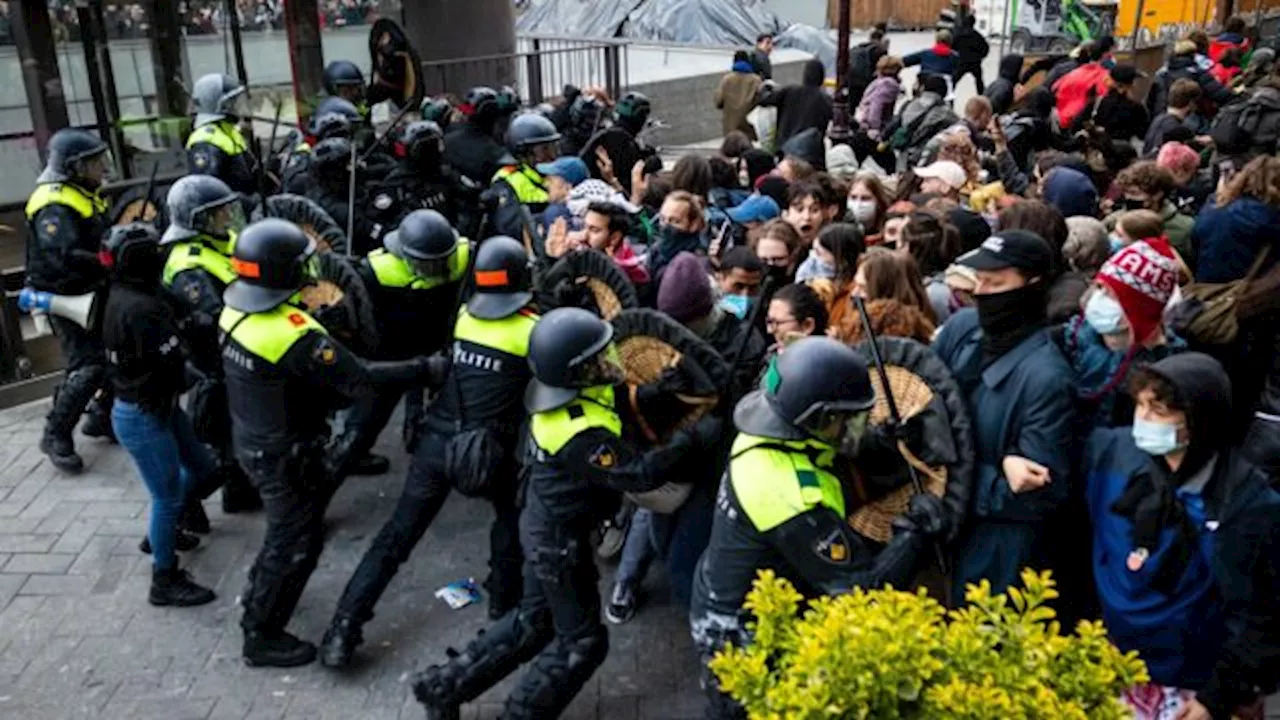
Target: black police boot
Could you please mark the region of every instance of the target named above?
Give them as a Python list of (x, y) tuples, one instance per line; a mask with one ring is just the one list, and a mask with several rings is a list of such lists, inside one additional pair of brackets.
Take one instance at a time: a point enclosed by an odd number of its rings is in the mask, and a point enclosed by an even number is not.
[(326, 667), (337, 669), (343, 668), (349, 665), (356, 649), (362, 642), (361, 624), (353, 619), (339, 616), (335, 618), (323, 638), (319, 648), (320, 662)]
[(110, 406), (108, 402), (104, 402), (100, 397), (91, 402), (85, 413), (85, 420), (82, 424), (80, 430), (86, 437), (103, 439), (113, 444), (117, 443), (110, 417)]
[(420, 673), (415, 677), (412, 688), (416, 699), (424, 707), (427, 720), (460, 720), (460, 705), (451, 699), (443, 697), (440, 691), (442, 685), (437, 666)]
[(490, 620), (497, 621), (519, 606), (522, 594), (519, 586), (513, 591), (505, 590), (500, 583), (495, 580), (495, 576), (492, 572), (483, 585), (489, 596), (488, 612)]
[[(196, 549), (200, 544), (200, 539), (196, 536), (186, 532), (179, 530), (175, 539), (175, 550), (182, 552), (186, 552)], [(148, 537), (144, 537), (139, 544), (139, 551), (148, 555), (152, 554), (153, 549)]]
[(202, 504), (194, 499), (186, 504), (179, 522), (180, 529), (190, 533), (201, 534), (208, 534), (211, 530), (211, 524)]
[(354, 458), (346, 464), (346, 475), (364, 477), (385, 475), (390, 469), (390, 462), (387, 457), (371, 453), (366, 453), (362, 457)]
[(245, 664), (251, 667), (295, 667), (309, 664), (316, 659), (316, 646), (300, 639), (286, 632), (257, 632), (245, 630), (242, 654)]
[(63, 434), (51, 428), (46, 428), (39, 445), (40, 450), (49, 457), (52, 464), (60, 471), (71, 474), (77, 474), (83, 471), (84, 465), (82, 458), (75, 451), (74, 443), (69, 434)]
[(152, 606), (166, 606), (189, 607), (207, 604), (216, 599), (216, 594), (211, 590), (195, 583), (186, 571), (176, 568), (171, 570), (153, 569), (152, 581), (148, 600)]
[(253, 512), (262, 509), (261, 498), (238, 467), (228, 469), (229, 475), (227, 481), (222, 488), (222, 508), (225, 514), (233, 514)]

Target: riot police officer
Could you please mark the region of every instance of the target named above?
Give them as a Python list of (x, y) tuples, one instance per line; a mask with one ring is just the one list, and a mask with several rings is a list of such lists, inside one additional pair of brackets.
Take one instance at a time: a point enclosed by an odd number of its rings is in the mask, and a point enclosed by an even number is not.
[[(348, 227), (349, 210), (354, 209), (356, 216), (352, 225), (353, 232), (348, 241), (355, 248), (367, 248), (383, 233), (367, 216), (358, 197), (353, 209), (349, 204), (351, 176), (352, 142), (346, 138), (334, 137), (319, 142), (312, 151), (308, 162), (310, 182), (305, 189), (304, 195), (318, 204), (345, 233)], [(358, 169), (357, 187), (365, 175)]]
[(330, 138), (343, 138), (349, 140), (353, 139), (354, 129), (352, 120), (341, 112), (329, 112), (313, 117), (309, 132), (310, 139), (297, 135), (295, 145), (284, 162), (282, 173), (282, 192), (306, 196), (311, 186), (310, 166), (311, 154), (316, 144)]
[[(371, 295), (379, 340), (376, 357), (381, 360), (401, 360), (433, 353), (443, 348), (447, 338), (449, 317), (446, 308), (452, 308), (469, 263), (472, 245), (460, 236), (443, 216), (433, 210), (419, 210), (407, 214), (397, 229), (383, 236), (384, 248), (371, 253), (357, 265), (357, 271)], [(332, 451), (332, 464), (351, 474), (366, 475), (386, 473), (389, 465), (388, 459), (368, 454), (393, 413), (399, 397), (388, 393), (363, 398), (353, 406)], [(418, 408), (407, 408), (406, 413), (412, 415)]]
[(186, 143), (189, 172), (193, 174), (214, 175), (247, 199), (259, 193), (257, 163), (249, 142), (238, 125), (239, 121), (247, 115), (245, 100), (245, 88), (229, 75), (211, 74), (198, 79), (192, 90), (192, 100), (196, 108), (195, 128)]
[(513, 120), (507, 135), (507, 143), (511, 154), (506, 165), (494, 175), (490, 191), (497, 200), (490, 208), (491, 223), (496, 233), (532, 241), (535, 232), (532, 226), (534, 217), (545, 210), (549, 200), (545, 179), (536, 169), (537, 164), (552, 162), (558, 155), (560, 135), (551, 121), (535, 112), (518, 116)]
[(608, 156), (617, 180), (622, 185), (626, 195), (631, 193), (631, 171), (635, 164), (642, 160), (649, 162), (651, 157), (656, 162), (656, 150), (645, 145), (640, 137), (651, 115), (651, 103), (645, 94), (630, 91), (615, 104), (612, 126), (598, 131), (583, 148), (580, 155), (592, 171), (592, 176), (599, 179), (603, 177), (598, 165), (597, 150), (602, 147)]
[(522, 101), (517, 90), (508, 84), (497, 89), (497, 97), (498, 123), (495, 127), (496, 137), (501, 138), (505, 137), (513, 118), (521, 109)]
[(464, 118), (463, 122), (451, 125), (445, 139), (445, 161), (464, 177), (469, 179), (476, 187), (482, 187), (501, 167), (506, 150), (496, 135), (496, 127), (500, 117), (498, 94), (492, 88), (478, 87), (469, 91), (459, 110)]
[(251, 225), (238, 236), (231, 261), (238, 277), (226, 289), (220, 322), (235, 454), (263, 498), (268, 520), (263, 546), (251, 570), (243, 600), (244, 660), (252, 666), (296, 666), (313, 661), (316, 647), (287, 633), (286, 627), (323, 547), (323, 514), (334, 483), (323, 463), (323, 448), (329, 433), (327, 418), (334, 406), (373, 391), (392, 391), (443, 373), (442, 365), (424, 357), (392, 364), (362, 361), (335, 340), (298, 303), (299, 290), (314, 279), (316, 245), (296, 226), (280, 219), (265, 219)]
[[(25, 207), (31, 242), (27, 245), (26, 281), (33, 289), (64, 295), (78, 295), (95, 292), (103, 287), (106, 277), (97, 255), (107, 224), (104, 215), (109, 208), (98, 192), (108, 173), (111, 161), (107, 145), (94, 135), (76, 128), (56, 131), (48, 143), (48, 160)], [(66, 376), (56, 391), (39, 447), (60, 471), (76, 473), (83, 469), (83, 461), (76, 452), (72, 436), (76, 423), (96, 393), (107, 385), (106, 360), (99, 333), (60, 316), (48, 316), (66, 364)], [(95, 410), (92, 429), (86, 422), (86, 431), (93, 430), (95, 435), (110, 437), (109, 401), (104, 398)]]
[(203, 377), (193, 390), (189, 405), (199, 437), (216, 451), (220, 469), (206, 484), (193, 489), (194, 496), (188, 506), (193, 521), (186, 526), (193, 531), (207, 530), (208, 521), (198, 503), (222, 486), (222, 510), (230, 514), (260, 509), (262, 503), (237, 464), (231, 449), (230, 420), (226, 410), (221, 354), (218, 343), (217, 323), (223, 309), (223, 292), (236, 277), (230, 258), (236, 235), (244, 227), (245, 220), (238, 194), (214, 176), (190, 175), (176, 181), (166, 196), (169, 222), (159, 244), (167, 254), (159, 281), (177, 312), (181, 334), (189, 349), (190, 361)]
[[(457, 224), (457, 181), (443, 164), (444, 134), (433, 121), (416, 121), (404, 127), (399, 141), (403, 154), (395, 168), (370, 191), (372, 198), (366, 212), (371, 221), (380, 226), (388, 228), (395, 228), (407, 214), (416, 210), (436, 210), (452, 223)], [(364, 254), (373, 248), (356, 248), (356, 254)]]
[(564, 129), (564, 136), (561, 141), (560, 155), (578, 155), (586, 145), (602, 127), (606, 112), (604, 104), (592, 94), (579, 94), (570, 106), (567, 114), (568, 120)]
[[(732, 446), (729, 467), (721, 483), (710, 541), (696, 571), (690, 614), (692, 634), (705, 662), (726, 645), (747, 642), (743, 624), (743, 603), (760, 568), (775, 568), (813, 592), (829, 595), (891, 583), (901, 588), (914, 576), (917, 558), (930, 536), (942, 534), (944, 521), (940, 499), (929, 494), (914, 497), (909, 513), (898, 521), (896, 536), (883, 548), (855, 533), (847, 522), (855, 493), (841, 484), (841, 455), (895, 454), (891, 443), (871, 442), (867, 422), (876, 397), (865, 365), (853, 349), (828, 338), (806, 338), (788, 347), (767, 371), (760, 389), (748, 394), (734, 409), (734, 423), (740, 432)], [(703, 672), (710, 705), (709, 718), (739, 718), (741, 711), (729, 698), (720, 694), (711, 675)], [(869, 487), (882, 481), (877, 473), (860, 475)], [(877, 457), (875, 467), (884, 468), (884, 457)]]
[(608, 501), (612, 492), (650, 490), (663, 485), (664, 475), (686, 454), (719, 435), (720, 423), (714, 417), (676, 434), (668, 445), (642, 452), (622, 436), (624, 428), (635, 423), (622, 379), (610, 324), (581, 308), (559, 308), (543, 317), (529, 338), (529, 361), (534, 377), (524, 397), (531, 416), (531, 451), (519, 532), (525, 558), (524, 593), (519, 606), (443, 664), (432, 666), (414, 679), (415, 697), (426, 706), (428, 718), (458, 718), (458, 706), (473, 699), (532, 658), (534, 663), (506, 703), (504, 718), (557, 718), (602, 662), (608, 651), (607, 631), (601, 622), (596, 568), (589, 538), (599, 514), (610, 514), (618, 505)]
[(522, 589), (517, 504), (517, 434), (525, 416), (519, 399), (530, 378), (527, 356), (530, 335), (539, 317), (528, 307), (531, 300), (529, 262), (523, 246), (511, 238), (493, 237), (481, 244), (474, 267), (474, 293), (458, 314), (454, 329), (452, 365), (439, 397), (429, 406), (424, 421), (425, 433), (414, 454), (397, 507), (364, 556), (346, 588), (321, 647), (321, 663), (331, 667), (345, 667), (362, 638), (360, 629), (373, 615), (375, 604), (437, 515), (454, 486), (469, 496), (484, 496), (494, 504), (495, 518), (491, 531), (491, 574), (486, 583), (490, 598), (490, 617), (497, 620), (518, 604)]
[(424, 99), (420, 111), (421, 119), (436, 123), (445, 133), (450, 129), (454, 114), (454, 108), (447, 97), (442, 96)]
[(361, 117), (367, 120), (369, 113), (369, 107), (365, 104), (366, 90), (366, 84), (362, 73), (356, 63), (346, 60), (339, 60), (329, 63), (325, 68), (323, 74), (323, 86), (328, 96), (342, 98), (353, 104), (360, 113)]

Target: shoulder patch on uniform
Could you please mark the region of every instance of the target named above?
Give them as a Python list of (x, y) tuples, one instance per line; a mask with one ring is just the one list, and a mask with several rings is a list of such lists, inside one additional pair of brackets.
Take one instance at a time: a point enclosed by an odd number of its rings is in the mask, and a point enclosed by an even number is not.
[(288, 314), (288, 319), (291, 324), (297, 327), (300, 327), (306, 325), (306, 318), (301, 314), (296, 312)]
[(313, 355), (318, 362), (324, 365), (333, 365), (336, 361), (337, 357), (336, 350), (330, 341), (326, 339), (317, 343)]
[(186, 297), (193, 303), (198, 303), (201, 298), (201, 288), (195, 283), (188, 283), (186, 289)]
[(51, 236), (56, 236), (60, 229), (60, 224), (55, 217), (51, 217), (45, 221), (43, 225), (43, 229), (46, 235)]
[(193, 163), (197, 168), (202, 169), (206, 168), (209, 164), (210, 160), (206, 152), (201, 151), (193, 152), (192, 159)]
[(574, 419), (574, 420), (582, 418), (585, 414), (585, 410), (580, 404), (574, 404), (567, 407), (566, 411), (570, 419)]
[(604, 469), (611, 469), (617, 464), (617, 458), (613, 448), (606, 444), (601, 444), (592, 452), (588, 459), (589, 464), (596, 467)]
[(847, 565), (850, 561), (850, 549), (844, 534), (840, 529), (834, 529), (826, 537), (814, 542), (813, 552), (827, 562), (838, 565)]

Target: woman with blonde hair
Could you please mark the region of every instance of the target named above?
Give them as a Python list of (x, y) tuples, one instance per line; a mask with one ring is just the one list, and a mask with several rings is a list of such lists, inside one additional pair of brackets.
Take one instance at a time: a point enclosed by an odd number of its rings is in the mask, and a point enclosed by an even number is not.
[[(1191, 246), (1197, 248), (1195, 263), (1195, 277), (1198, 282), (1223, 283), (1242, 279), (1262, 250), (1274, 247), (1277, 225), (1280, 221), (1280, 159), (1265, 155), (1252, 161), (1221, 185), (1215, 198), (1208, 203), (1194, 223)], [(1272, 249), (1260, 271), (1264, 272), (1276, 261), (1278, 252)]]
[(859, 172), (849, 185), (846, 202), (847, 206), (846, 220), (859, 226), (863, 233), (867, 246), (879, 244), (881, 232), (885, 222), (889, 205), (888, 195), (880, 178), (872, 173)]

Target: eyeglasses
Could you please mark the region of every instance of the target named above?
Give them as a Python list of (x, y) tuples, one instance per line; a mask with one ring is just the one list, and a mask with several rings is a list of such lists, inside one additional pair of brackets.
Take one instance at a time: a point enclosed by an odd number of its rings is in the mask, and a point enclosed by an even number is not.
[(771, 331), (787, 325), (797, 324), (798, 322), (795, 318), (777, 319), (771, 318), (767, 318), (765, 324), (767, 329), (771, 330)]

